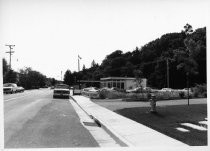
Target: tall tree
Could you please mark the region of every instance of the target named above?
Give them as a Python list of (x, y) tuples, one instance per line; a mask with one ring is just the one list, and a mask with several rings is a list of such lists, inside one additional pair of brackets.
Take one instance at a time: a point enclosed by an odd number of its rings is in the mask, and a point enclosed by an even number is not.
[(142, 82), (143, 74), (141, 70), (134, 70), (133, 73), (134, 71), (134, 75), (136, 80), (135, 80), (137, 84), (137, 87), (142, 87)]
[(67, 70), (64, 75), (64, 83), (68, 85), (72, 85), (74, 81), (73, 76), (70, 70)]
[(18, 81), (18, 77), (16, 72), (11, 69), (10, 71), (9, 69), (8, 73), (7, 71), (3, 77), (3, 82), (6, 83), (17, 83)]
[(188, 24), (187, 23), (184, 27), (185, 30), (184, 31), (186, 35), (186, 39), (185, 37), (184, 42), (186, 48), (185, 49), (181, 49), (175, 50), (175, 56), (178, 61), (177, 69), (180, 70), (181, 70), (186, 73), (187, 77), (189, 77), (189, 75), (197, 74), (198, 73), (197, 70), (198, 65), (193, 56), (194, 52), (194, 48), (196, 47), (196, 43), (195, 42), (191, 37), (191, 35), (193, 32), (192, 26)]
[(46, 76), (39, 72), (34, 70), (31, 69), (33, 68), (27, 67), (23, 69), (20, 69), (19, 78), (19, 84), (25, 88), (26, 89), (38, 88), (42, 87), (46, 85), (47, 80)]
[(96, 65), (95, 60), (93, 60), (91, 64), (91, 67), (95, 67)]
[(7, 62), (5, 58), (2, 59), (3, 65), (3, 75), (4, 75), (9, 71), (9, 67)]

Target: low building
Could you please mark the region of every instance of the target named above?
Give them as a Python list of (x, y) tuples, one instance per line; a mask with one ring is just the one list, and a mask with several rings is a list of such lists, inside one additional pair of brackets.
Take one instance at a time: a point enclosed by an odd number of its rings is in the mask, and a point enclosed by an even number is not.
[[(108, 77), (106, 78), (101, 78), (100, 81), (101, 87), (106, 87), (110, 88), (115, 87), (121, 89), (132, 89), (137, 87), (137, 85), (136, 78), (128, 77)], [(142, 87), (146, 87), (147, 81), (148, 80), (144, 78), (140, 79), (142, 80), (141, 85)]]

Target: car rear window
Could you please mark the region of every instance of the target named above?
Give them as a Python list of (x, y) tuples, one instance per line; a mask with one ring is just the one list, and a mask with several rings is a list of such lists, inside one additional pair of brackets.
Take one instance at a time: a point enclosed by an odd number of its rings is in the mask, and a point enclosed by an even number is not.
[(69, 89), (69, 86), (68, 85), (60, 84), (61, 85), (56, 85), (55, 88), (65, 89)]

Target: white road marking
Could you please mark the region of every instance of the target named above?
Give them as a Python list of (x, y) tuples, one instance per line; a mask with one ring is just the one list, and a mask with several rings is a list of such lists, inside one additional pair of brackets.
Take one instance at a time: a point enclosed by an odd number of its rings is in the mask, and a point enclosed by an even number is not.
[(188, 123), (181, 123), (181, 125), (187, 126), (192, 128), (195, 129), (202, 131), (207, 131), (207, 128), (199, 126), (194, 124)]
[(182, 132), (189, 132), (189, 130), (179, 127), (176, 128), (176, 129)]
[(97, 142), (100, 145), (98, 146), (105, 147), (120, 147), (120, 145), (116, 143), (116, 141), (104, 130), (100, 127), (94, 126), (88, 126), (83, 123), (84, 122), (95, 123), (93, 119), (92, 119), (77, 105), (73, 100), (69, 100), (72, 105), (74, 108), (79, 117), (82, 124), (91, 134)]

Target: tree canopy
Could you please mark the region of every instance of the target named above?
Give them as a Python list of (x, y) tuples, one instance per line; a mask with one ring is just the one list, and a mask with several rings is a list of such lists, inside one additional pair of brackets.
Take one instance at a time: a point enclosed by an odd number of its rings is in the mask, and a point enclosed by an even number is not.
[(137, 47), (133, 50), (129, 51), (125, 53), (121, 50), (117, 50), (106, 56), (100, 65), (93, 60), (90, 68), (83, 68), (83, 70), (79, 72), (74, 72), (72, 75), (75, 83), (78, 79), (87, 80), (99, 80), (103, 77), (113, 76), (128, 77), (135, 77), (135, 71), (141, 71), (141, 77), (147, 78), (149, 86), (158, 88), (167, 87), (167, 68), (168, 66), (169, 78), (169, 84), (171, 88), (182, 88), (186, 87), (186, 72), (190, 72), (190, 85), (206, 83), (206, 27), (197, 29), (193, 31), (192, 25), (186, 24), (183, 28), (179, 33), (167, 33), (156, 39), (148, 43), (141, 47)]

